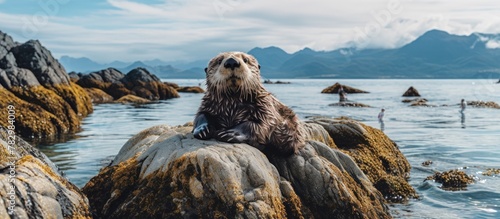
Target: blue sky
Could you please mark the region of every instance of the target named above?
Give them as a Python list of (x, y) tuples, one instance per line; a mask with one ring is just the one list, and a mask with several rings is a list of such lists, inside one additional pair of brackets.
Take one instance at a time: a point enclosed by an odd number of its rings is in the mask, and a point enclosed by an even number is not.
[(0, 30), (9, 34), (17, 41), (22, 42), (32, 39), (38, 39), (58, 58), (63, 55), (78, 57), (87, 57), (102, 63), (118, 60), (126, 61), (160, 59), (166, 61), (170, 61), (207, 59), (222, 51), (234, 50), (247, 51), (254, 47), (278, 46), (291, 53), (307, 47), (317, 50), (332, 50), (348, 46), (354, 46), (360, 48), (396, 48), (408, 43), (426, 31), (432, 29), (440, 29), (456, 34), (468, 35), (475, 32), (490, 33), (500, 33), (500, 5), (497, 0), (454, 0), (354, 0), (350, 1), (326, 0), (183, 0), (149, 0), (145, 1), (119, 0), (0, 0)]

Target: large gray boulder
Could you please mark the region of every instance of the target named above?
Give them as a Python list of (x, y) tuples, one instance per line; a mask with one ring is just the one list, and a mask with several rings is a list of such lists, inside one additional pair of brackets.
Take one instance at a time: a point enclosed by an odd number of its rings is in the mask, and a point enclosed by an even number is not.
[[(310, 141), (300, 153), (287, 158), (279, 157), (267, 157), (257, 149), (246, 144), (232, 144), (210, 140), (206, 141), (195, 139), (190, 132), (191, 126), (170, 127), (164, 125), (150, 128), (136, 135), (125, 144), (110, 166), (105, 168), (84, 187), (84, 193), (88, 196), (95, 215), (101, 218), (239, 218), (391, 218), (382, 196), (373, 186), (365, 175), (347, 155), (320, 142)], [(322, 134), (319, 132), (308, 132), (312, 135)]]
[[(26, 218), (91, 218), (88, 201), (82, 192), (59, 173), (56, 166), (42, 153), (18, 137), (9, 133), (7, 130), (0, 126), (0, 169), (5, 170), (0, 172), (0, 218), (18, 218), (22, 219)], [(16, 140), (14, 146), (8, 143), (14, 139)]]
[(0, 84), (2, 84), (4, 88), (10, 89), (13, 87), (34, 86), (39, 86), (40, 84), (37, 79), (36, 77), (30, 70), (21, 68), (9, 68), (4, 70), (0, 69)]
[(11, 50), (14, 55), (16, 59), (17, 66), (21, 68), (30, 69), (34, 74), (37, 78), (40, 83), (45, 86), (50, 86), (62, 84), (65, 85), (69, 85), (70, 81), (69, 77), (62, 65), (52, 56), (51, 52), (41, 45), (38, 40), (31, 40), (23, 44), (13, 48)]

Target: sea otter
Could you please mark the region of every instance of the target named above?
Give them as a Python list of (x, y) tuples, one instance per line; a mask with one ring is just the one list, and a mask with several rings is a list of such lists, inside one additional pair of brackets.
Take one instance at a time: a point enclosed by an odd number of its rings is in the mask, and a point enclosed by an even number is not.
[(293, 111), (283, 104), (263, 87), (260, 76), (260, 66), (254, 56), (241, 52), (224, 52), (213, 58), (205, 69), (207, 90), (195, 118), (192, 132), (195, 138), (204, 140), (214, 138), (220, 141), (235, 143), (246, 143), (253, 146), (266, 153), (287, 156), (295, 153), (305, 145), (304, 134), (299, 119)]

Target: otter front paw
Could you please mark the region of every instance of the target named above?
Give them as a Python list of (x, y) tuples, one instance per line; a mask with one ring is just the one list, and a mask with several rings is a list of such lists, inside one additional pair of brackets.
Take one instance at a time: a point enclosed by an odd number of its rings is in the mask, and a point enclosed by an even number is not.
[(193, 136), (198, 139), (205, 140), (211, 138), (211, 133), (207, 123), (203, 123), (199, 125), (193, 130)]
[(221, 141), (232, 143), (245, 143), (248, 139), (248, 137), (244, 134), (239, 131), (239, 130), (234, 129), (230, 129), (228, 130), (219, 132), (217, 135), (217, 139)]

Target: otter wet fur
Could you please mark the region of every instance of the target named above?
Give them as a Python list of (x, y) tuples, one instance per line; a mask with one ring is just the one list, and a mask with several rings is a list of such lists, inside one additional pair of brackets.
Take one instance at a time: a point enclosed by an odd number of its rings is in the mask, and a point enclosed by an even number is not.
[(232, 143), (246, 143), (255, 147), (267, 154), (288, 156), (298, 152), (305, 144), (304, 136), (299, 119), (293, 111), (283, 104), (264, 88), (261, 82), (260, 67), (256, 59), (251, 55), (241, 52), (226, 52), (218, 55), (211, 60), (205, 69), (206, 75), (207, 90), (203, 98), (194, 122), (193, 134), (195, 138), (204, 140), (212, 138), (221, 141)]

